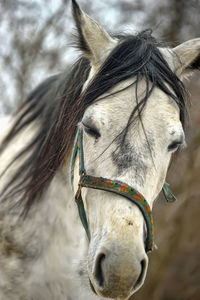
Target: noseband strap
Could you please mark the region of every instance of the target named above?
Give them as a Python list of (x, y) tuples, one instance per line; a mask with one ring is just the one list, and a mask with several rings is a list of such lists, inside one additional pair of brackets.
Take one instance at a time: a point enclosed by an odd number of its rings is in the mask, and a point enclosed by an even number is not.
[[(79, 171), (80, 179), (78, 185), (78, 189), (75, 196), (75, 200), (77, 204), (80, 218), (89, 240), (90, 238), (90, 234), (82, 197), (81, 192), (82, 187), (95, 189), (102, 190), (115, 193), (122, 196), (126, 198), (136, 205), (140, 210), (144, 218), (146, 225), (147, 230), (146, 247), (146, 252), (153, 250), (154, 244), (154, 231), (152, 213), (150, 207), (148, 203), (143, 196), (136, 190), (132, 187), (122, 182), (101, 177), (96, 177), (88, 175), (86, 173), (84, 165), (83, 137), (83, 132), (81, 128), (78, 128), (76, 136), (72, 155), (71, 166), (71, 180), (72, 186), (74, 179), (74, 167), (76, 158), (78, 153), (79, 161)], [(168, 202), (171, 202), (175, 200), (175, 198), (168, 188), (168, 184), (164, 183), (163, 192), (165, 197)]]

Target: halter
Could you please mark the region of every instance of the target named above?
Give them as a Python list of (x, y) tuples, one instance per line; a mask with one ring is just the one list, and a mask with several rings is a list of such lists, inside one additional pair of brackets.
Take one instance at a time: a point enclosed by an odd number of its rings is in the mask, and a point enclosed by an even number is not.
[[(89, 240), (90, 240), (90, 234), (82, 197), (81, 192), (82, 187), (90, 188), (95, 189), (102, 190), (115, 193), (122, 196), (126, 198), (135, 204), (140, 210), (144, 218), (146, 225), (147, 230), (146, 247), (146, 252), (153, 250), (154, 246), (154, 230), (152, 214), (151, 209), (148, 203), (143, 196), (136, 190), (132, 187), (122, 182), (114, 180), (101, 177), (96, 177), (86, 174), (84, 163), (83, 138), (83, 132), (82, 128), (78, 128), (75, 140), (72, 154), (71, 167), (71, 180), (72, 186), (74, 179), (74, 167), (76, 158), (78, 153), (79, 163), (79, 171), (80, 179), (78, 185), (78, 189), (75, 196), (75, 200), (77, 204), (80, 218)], [(163, 187), (163, 192), (167, 202), (172, 202), (176, 200), (174, 196), (170, 191), (166, 182)]]

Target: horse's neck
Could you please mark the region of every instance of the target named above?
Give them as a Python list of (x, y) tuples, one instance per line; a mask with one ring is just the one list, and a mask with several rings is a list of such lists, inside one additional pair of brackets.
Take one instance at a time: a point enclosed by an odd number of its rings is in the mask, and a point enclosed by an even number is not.
[[(54, 283), (65, 295), (69, 296), (73, 299), (79, 299), (76, 293), (80, 286), (80, 280), (79, 275), (81, 273), (81, 262), (84, 256), (87, 245), (86, 244), (85, 233), (80, 223), (78, 216), (71, 189), (69, 186), (65, 170), (61, 170), (56, 175), (44, 196), (43, 202), (41, 205), (41, 209), (37, 216), (33, 220), (32, 225), (36, 220), (35, 229), (39, 229), (40, 233), (38, 239), (43, 248), (40, 256), (31, 271), (35, 275), (30, 277), (30, 285), (34, 284), (42, 289), (47, 281), (53, 288)], [(45, 282), (41, 282), (41, 277), (39, 275), (42, 269), (43, 273), (43, 278), (45, 278)], [(39, 293), (36, 298), (34, 289), (34, 299), (43, 299)], [(59, 298), (58, 295), (54, 295), (55, 299), (62, 299), (62, 297)]]
[[(66, 166), (59, 170), (46, 191), (38, 203), (34, 204), (27, 219), (22, 222), (17, 222), (17, 215), (13, 214), (3, 214), (1, 209), (5, 209), (5, 204), (0, 206), (0, 215), (5, 215), (0, 223), (0, 239), (3, 240), (2, 232), (11, 243), (12, 259), (15, 258), (15, 265), (10, 267), (7, 262), (10, 260), (5, 252), (6, 244), (0, 247), (0, 255), (5, 255), (5, 264), (2, 259), (0, 262), (0, 299), (22, 299), (22, 297), (18, 290), (26, 295), (23, 299), (63, 299), (63, 296), (69, 296), (73, 299), (83, 299), (76, 294), (80, 285), (80, 279), (78, 274), (82, 273), (80, 264), (87, 248), (86, 236), (79, 219), (76, 205), (73, 199), (73, 194), (69, 182), (69, 177), (68, 164)], [(21, 148), (24, 143), (28, 142), (35, 130), (33, 126), (23, 134), (19, 135), (14, 142), (10, 144), (0, 159), (3, 162), (0, 167), (0, 172)], [(16, 163), (2, 178), (0, 184), (0, 189), (10, 177), (17, 167)], [(13, 285), (15, 275), (18, 275), (17, 287)], [(27, 276), (20, 279), (20, 273), (22, 269)], [(6, 294), (8, 290), (12, 290), (11, 294)], [(4, 278), (4, 283), (2, 286), (2, 278)], [(28, 259), (20, 259), (25, 256)], [(5, 279), (5, 274), (9, 275)], [(13, 297), (15, 290), (15, 296)]]

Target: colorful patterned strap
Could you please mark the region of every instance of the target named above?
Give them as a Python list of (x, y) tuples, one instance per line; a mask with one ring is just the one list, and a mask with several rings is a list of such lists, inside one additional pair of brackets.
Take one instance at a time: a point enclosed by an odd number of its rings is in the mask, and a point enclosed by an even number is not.
[(133, 188), (128, 185), (118, 181), (111, 180), (106, 178), (90, 176), (91, 175), (83, 175), (80, 179), (79, 185), (82, 187), (97, 189), (115, 193), (119, 195), (121, 195), (126, 198), (133, 202), (140, 210), (144, 218), (146, 223), (147, 233), (146, 246), (146, 250), (147, 252), (152, 250), (154, 245), (154, 238), (153, 220), (151, 211), (150, 207), (144, 197), (138, 192)]
[(108, 179), (100, 177), (94, 177), (86, 174), (84, 166), (83, 137), (83, 133), (81, 128), (79, 128), (75, 139), (71, 163), (71, 182), (73, 187), (74, 173), (74, 167), (77, 154), (79, 158), (79, 172), (80, 178), (78, 191), (77, 191), (75, 196), (75, 200), (77, 204), (80, 218), (89, 240), (90, 236), (87, 219), (84, 207), (84, 205), (81, 193), (81, 188), (83, 187), (97, 189), (112, 192), (121, 195), (125, 197), (137, 205), (141, 212), (145, 220), (147, 230), (146, 251), (152, 251), (154, 243), (153, 237), (154, 233), (153, 226), (153, 222), (151, 210), (147, 202), (142, 195), (133, 188), (121, 182)]
[[(81, 128), (78, 128), (74, 144), (71, 163), (71, 183), (73, 187), (74, 175), (74, 171), (75, 161), (78, 153), (79, 161), (79, 173), (80, 177), (79, 186), (78, 190), (75, 196), (75, 200), (77, 204), (80, 218), (89, 240), (90, 236), (87, 219), (84, 207), (84, 205), (81, 193), (81, 188), (83, 187), (97, 189), (115, 193), (121, 195), (126, 198), (133, 202), (140, 210), (145, 220), (147, 230), (146, 249), (147, 252), (152, 250), (154, 246), (154, 232), (152, 214), (150, 207), (144, 197), (137, 191), (133, 188), (126, 184), (121, 182), (109, 179), (87, 175), (85, 170), (84, 163), (83, 138), (83, 133)], [(176, 200), (176, 199), (169, 189), (166, 182), (163, 187), (163, 191), (165, 198), (168, 202), (172, 202)]]

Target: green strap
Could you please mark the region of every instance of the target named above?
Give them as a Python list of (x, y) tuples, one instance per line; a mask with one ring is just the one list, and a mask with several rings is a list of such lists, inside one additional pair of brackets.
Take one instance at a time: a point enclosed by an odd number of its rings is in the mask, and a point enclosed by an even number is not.
[(176, 201), (176, 198), (170, 190), (169, 188), (169, 184), (166, 182), (165, 182), (162, 189), (164, 196), (167, 202), (171, 203), (172, 202)]
[(79, 175), (85, 174), (86, 172), (85, 173), (84, 160), (83, 144), (83, 130), (81, 129), (77, 130), (79, 131), (78, 149), (79, 153)]
[(73, 148), (70, 167), (70, 171), (71, 183), (73, 189), (74, 173), (74, 171), (75, 161), (78, 153), (79, 157), (79, 175), (81, 175), (85, 173), (84, 163), (83, 148), (83, 135), (82, 130), (78, 129), (76, 135)]
[(72, 154), (70, 168), (71, 184), (71, 185), (73, 189), (74, 175), (74, 171), (75, 161), (77, 156), (78, 146), (79, 134), (79, 130), (77, 130), (77, 131), (74, 143)]
[(128, 199), (136, 205), (140, 210), (144, 218), (146, 225), (147, 231), (146, 248), (146, 252), (150, 251), (153, 249), (154, 245), (154, 233), (153, 222), (152, 213), (150, 208), (147, 202), (143, 196), (133, 188), (130, 186), (122, 182), (118, 181), (114, 181), (106, 178), (90, 176), (91, 175), (83, 175), (80, 180), (79, 185), (82, 187), (97, 189), (115, 193), (124, 197)]
[(81, 221), (86, 233), (89, 240), (90, 240), (90, 236), (88, 224), (87, 219), (85, 212), (84, 205), (82, 198), (81, 191), (81, 187), (79, 184), (79, 188), (75, 196), (75, 200), (77, 204), (79, 215)]

